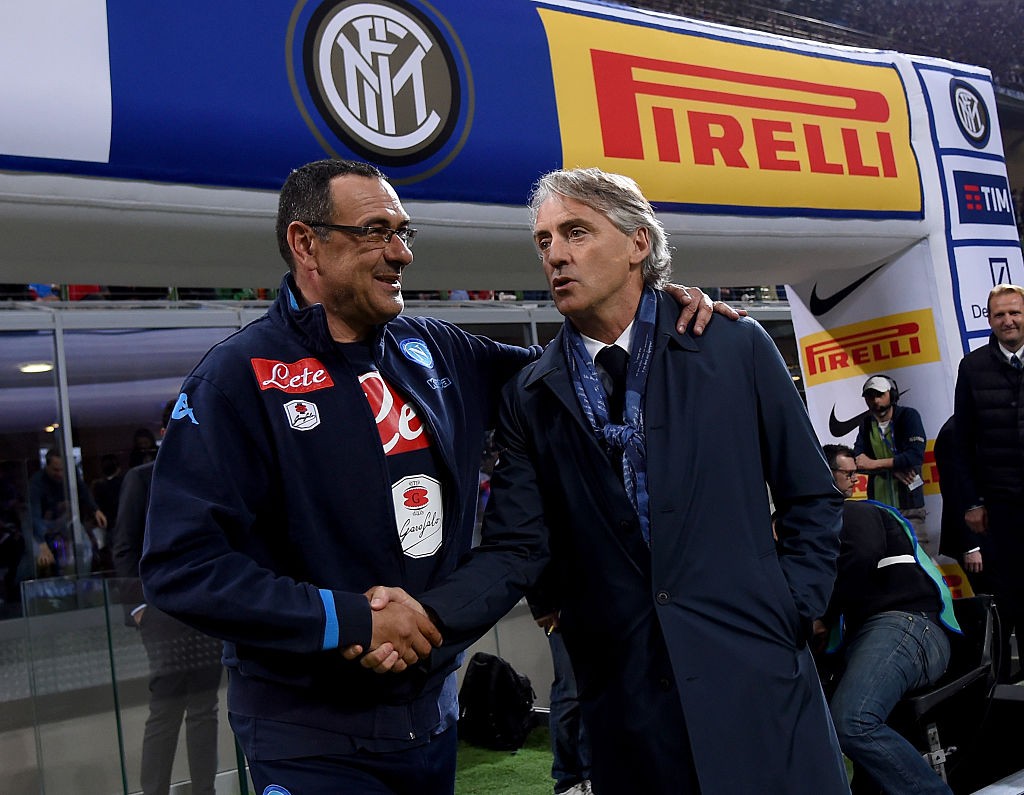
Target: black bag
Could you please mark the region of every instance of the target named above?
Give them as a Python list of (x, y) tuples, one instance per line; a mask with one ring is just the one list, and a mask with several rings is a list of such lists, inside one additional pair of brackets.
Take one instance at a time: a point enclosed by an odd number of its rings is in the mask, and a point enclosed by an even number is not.
[(528, 677), (518, 674), (508, 662), (500, 657), (478, 651), (471, 658), (466, 668), (459, 694), (460, 714), (458, 726), (459, 737), (471, 744), (494, 750), (516, 750), (522, 747), (533, 724), (532, 709), (536, 697)]

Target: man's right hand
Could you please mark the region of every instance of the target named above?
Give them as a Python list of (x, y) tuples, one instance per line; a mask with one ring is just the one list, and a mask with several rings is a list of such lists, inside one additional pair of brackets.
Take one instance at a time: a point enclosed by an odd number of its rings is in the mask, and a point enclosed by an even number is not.
[(963, 560), (963, 567), (968, 573), (975, 574), (983, 572), (983, 560), (981, 550), (974, 551), (965, 553)]
[(981, 535), (987, 531), (987, 510), (983, 505), (966, 511), (964, 515), (964, 520), (969, 529), (973, 532)]
[[(391, 601), (381, 609), (372, 611), (372, 624), (371, 653), (389, 644), (393, 653), (398, 655), (395, 665), (400, 661), (409, 666), (428, 656), (434, 647), (441, 644), (441, 634), (426, 615), (401, 602)], [(365, 666), (378, 670), (379, 664)], [(385, 659), (392, 657), (390, 652)]]
[(361, 665), (378, 673), (392, 672), (399, 673), (429, 655), (432, 648), (442, 645), (442, 636), (419, 603), (401, 588), (376, 586), (365, 593), (371, 607), (372, 631), (370, 649), (365, 651), (359, 646), (349, 646), (342, 651), (346, 659), (356, 659), (362, 655)]

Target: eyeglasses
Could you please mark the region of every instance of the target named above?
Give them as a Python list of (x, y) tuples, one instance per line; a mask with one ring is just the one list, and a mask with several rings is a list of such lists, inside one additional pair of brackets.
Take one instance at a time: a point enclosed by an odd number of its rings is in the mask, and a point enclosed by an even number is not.
[(845, 476), (850, 479), (856, 479), (858, 476), (858, 469), (832, 469), (833, 472), (839, 473)]
[(397, 230), (382, 226), (355, 226), (341, 225), (319, 222), (306, 222), (308, 226), (342, 232), (364, 239), (372, 243), (388, 244), (394, 236), (398, 237), (406, 247), (411, 248), (418, 231), (414, 228), (404, 227)]

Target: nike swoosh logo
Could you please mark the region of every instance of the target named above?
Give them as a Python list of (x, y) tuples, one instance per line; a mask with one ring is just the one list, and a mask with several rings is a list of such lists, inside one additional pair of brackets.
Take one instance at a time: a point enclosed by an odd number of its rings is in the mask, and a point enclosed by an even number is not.
[(816, 292), (817, 284), (812, 288), (809, 304), (810, 311), (815, 317), (820, 316), (830, 311), (888, 263), (883, 263), (847, 286), (824, 298), (819, 297)]
[(841, 438), (855, 430), (857, 430), (864, 415), (868, 413), (866, 410), (852, 418), (845, 420), (839, 420), (835, 414), (835, 404), (831, 411), (829, 421), (829, 431), (833, 438)]

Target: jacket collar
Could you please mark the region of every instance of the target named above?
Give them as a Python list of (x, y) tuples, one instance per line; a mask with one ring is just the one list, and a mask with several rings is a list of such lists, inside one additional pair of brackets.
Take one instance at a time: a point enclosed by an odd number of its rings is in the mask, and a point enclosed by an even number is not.
[(991, 353), (999, 362), (1007, 366), (1009, 372), (1015, 372), (1009, 362), (1008, 358), (994, 333), (991, 333), (988, 346)]
[[(283, 324), (299, 336), (306, 347), (317, 353), (327, 353), (335, 349), (335, 344), (328, 327), (325, 308), (319, 303), (304, 307), (300, 306), (300, 293), (290, 272), (283, 277), (278, 297), (268, 312), (275, 321)], [(386, 324), (374, 328), (375, 356), (379, 358)]]
[[(563, 349), (564, 325), (552, 341), (548, 344), (540, 358), (525, 379), (524, 385), (527, 389), (539, 381), (546, 380), (552, 388), (561, 393), (567, 391), (572, 397), (572, 402), (575, 406), (574, 391), (569, 379)], [(658, 305), (656, 324), (656, 332), (655, 353), (669, 345), (676, 345), (685, 350), (696, 352), (701, 349), (692, 332), (692, 323), (683, 334), (676, 329), (676, 323), (679, 313), (679, 306), (671, 296), (661, 290), (657, 291)]]

